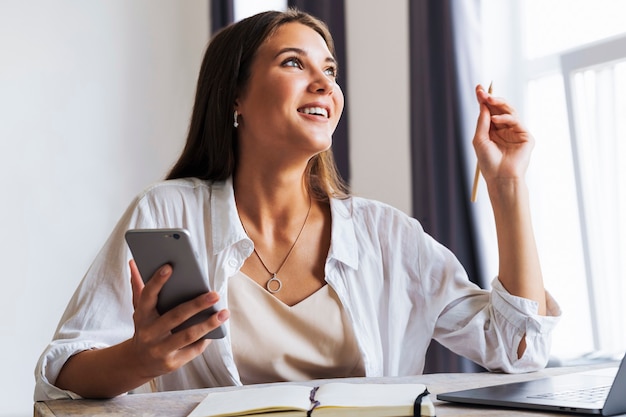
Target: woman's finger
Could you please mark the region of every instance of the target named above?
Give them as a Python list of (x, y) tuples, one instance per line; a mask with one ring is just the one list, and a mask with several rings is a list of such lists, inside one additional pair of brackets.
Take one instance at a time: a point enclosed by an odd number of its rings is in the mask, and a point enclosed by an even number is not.
[(473, 142), (474, 147), (480, 144), (489, 139), (489, 135), (491, 124), (491, 114), (489, 110), (485, 104), (480, 104), (480, 108), (478, 117), (477, 121), (476, 130), (474, 135)]
[(161, 266), (146, 283), (143, 289), (142, 294), (142, 298), (146, 299), (150, 305), (155, 306), (160, 292), (164, 285), (172, 274), (172, 267), (168, 264), (164, 264), (166, 265)]
[[(172, 334), (168, 341), (168, 349), (180, 349), (191, 344), (218, 327), (229, 318), (229, 311), (224, 309), (210, 315), (204, 320), (191, 326)], [(161, 317), (162, 325), (173, 330), (195, 315), (215, 306), (219, 299), (219, 295), (215, 292), (210, 292), (197, 297), (170, 310)]]
[(510, 128), (518, 127), (522, 130), (525, 130), (521, 124), (519, 120), (516, 115), (511, 114), (507, 113), (508, 114), (492, 115), (491, 120), (494, 125), (499, 128), (501, 127)]
[[(159, 293), (167, 280), (171, 275), (172, 269), (170, 265), (165, 265), (158, 269), (150, 280), (145, 285), (135, 262), (132, 259), (129, 263), (131, 271), (131, 285), (133, 289), (133, 300), (135, 329), (136, 333), (143, 333), (146, 329), (155, 327), (155, 322), (159, 317), (156, 307)], [(166, 329), (158, 333), (164, 333), (169, 330)]]
[(139, 302), (144, 285), (143, 281), (136, 265), (135, 261), (132, 258), (129, 262), (131, 281), (132, 297), (133, 307), (136, 309)]
[(481, 86), (477, 86), (477, 94), (479, 102), (486, 104), (489, 110), (492, 115), (507, 114), (516, 114), (516, 111), (514, 107), (510, 105), (507, 101), (499, 97), (497, 97), (484, 91)]

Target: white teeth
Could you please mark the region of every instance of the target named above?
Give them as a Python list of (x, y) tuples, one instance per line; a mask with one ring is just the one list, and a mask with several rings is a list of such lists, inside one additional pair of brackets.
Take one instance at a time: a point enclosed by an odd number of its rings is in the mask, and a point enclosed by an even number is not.
[(305, 108), (301, 109), (301, 112), (307, 114), (320, 115), (325, 117), (328, 118), (328, 112), (326, 109), (319, 107), (308, 107), (310, 108)]

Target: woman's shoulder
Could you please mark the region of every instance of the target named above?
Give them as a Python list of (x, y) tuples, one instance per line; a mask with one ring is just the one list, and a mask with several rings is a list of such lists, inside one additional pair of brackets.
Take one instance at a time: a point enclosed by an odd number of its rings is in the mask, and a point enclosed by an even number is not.
[(418, 221), (403, 211), (387, 203), (374, 199), (353, 195), (343, 199), (332, 200), (337, 212), (351, 217), (354, 222), (359, 223), (390, 225), (402, 225), (412, 228), (419, 225)]
[(184, 223), (183, 219), (198, 218), (211, 212), (212, 196), (216, 188), (220, 188), (221, 183), (195, 178), (183, 178), (177, 179), (157, 181), (147, 186), (136, 195), (124, 215), (130, 223), (159, 225), (166, 224), (177, 224)]
[(212, 184), (212, 182), (195, 178), (178, 178), (180, 179), (163, 180), (152, 183), (147, 186), (136, 195), (138, 200), (163, 196), (168, 196), (172, 194), (195, 194), (205, 192), (209, 192)]
[(396, 214), (403, 217), (410, 217), (406, 213), (388, 203), (377, 200), (356, 195), (351, 195), (344, 199), (337, 199), (336, 201), (348, 209), (354, 214), (377, 214), (381, 215)]
[(228, 181), (221, 181), (205, 180), (193, 177), (185, 178), (162, 180), (149, 185), (136, 195), (136, 203), (140, 204), (152, 202), (185, 202), (189, 203), (196, 201), (199, 203), (206, 204), (210, 202), (212, 194), (223, 195), (225, 199), (232, 192), (228, 191), (233, 188)]
[(155, 182), (147, 186), (136, 195), (134, 201), (131, 205), (140, 210), (156, 211), (171, 210), (177, 212), (183, 209), (188, 209), (195, 208), (203, 210), (210, 206), (212, 190), (216, 187), (220, 187), (218, 182), (203, 180), (196, 178), (179, 178), (181, 179), (164, 180)]

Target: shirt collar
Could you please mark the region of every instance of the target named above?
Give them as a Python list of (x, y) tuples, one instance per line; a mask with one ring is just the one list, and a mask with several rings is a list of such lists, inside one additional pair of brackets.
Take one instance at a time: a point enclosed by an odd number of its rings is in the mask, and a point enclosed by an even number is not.
[(242, 240), (248, 239), (240, 220), (236, 206), (232, 177), (224, 181), (216, 181), (211, 184), (211, 193), (210, 197), (211, 201), (211, 220), (212, 236), (214, 255), (232, 246), (236, 243)]
[(354, 269), (358, 268), (358, 246), (352, 213), (352, 198), (342, 199), (337, 199), (331, 198), (330, 201), (332, 224), (331, 233), (331, 243), (329, 253), (329, 258), (333, 258), (341, 262)]

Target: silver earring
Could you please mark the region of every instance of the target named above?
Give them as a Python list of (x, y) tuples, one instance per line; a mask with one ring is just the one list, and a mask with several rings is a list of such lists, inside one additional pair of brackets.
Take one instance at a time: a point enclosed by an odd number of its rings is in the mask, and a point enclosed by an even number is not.
[(238, 120), (238, 113), (235, 109), (234, 114), (234, 122), (233, 124), (234, 128), (238, 128), (239, 125)]

